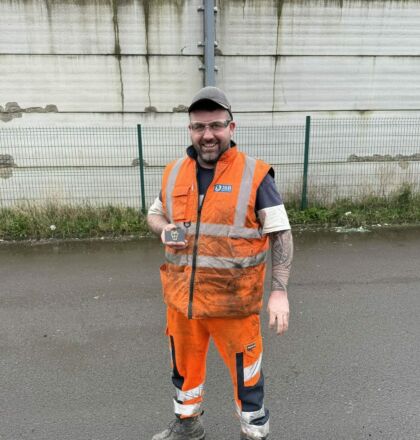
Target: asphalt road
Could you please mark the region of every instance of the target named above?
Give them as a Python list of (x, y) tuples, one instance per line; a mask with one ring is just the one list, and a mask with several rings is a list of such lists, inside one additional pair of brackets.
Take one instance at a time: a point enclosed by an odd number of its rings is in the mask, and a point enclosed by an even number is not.
[[(168, 346), (165, 336), (165, 311), (161, 298), (158, 268), (162, 258), (162, 250), (156, 239), (130, 242), (55, 243), (40, 245), (0, 245), (0, 440), (148, 440), (172, 418), (171, 388)], [(420, 440), (420, 229), (410, 229), (359, 234), (318, 233), (295, 233), (296, 255), (290, 287), (291, 317), (290, 329), (284, 337), (278, 337), (268, 332), (266, 314), (263, 319), (265, 350), (263, 367), (266, 379), (266, 404), (271, 413), (271, 439), (276, 440), (384, 439), (401, 440)], [(209, 356), (204, 418), (209, 440), (238, 439), (238, 428), (228, 374), (212, 345)]]

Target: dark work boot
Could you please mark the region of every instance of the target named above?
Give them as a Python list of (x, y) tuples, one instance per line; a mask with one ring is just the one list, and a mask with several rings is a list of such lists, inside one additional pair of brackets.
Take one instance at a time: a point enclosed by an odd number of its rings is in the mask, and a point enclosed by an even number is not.
[(201, 423), (199, 416), (194, 417), (182, 419), (178, 417), (170, 423), (167, 429), (160, 433), (153, 436), (152, 440), (201, 440), (205, 439), (205, 431)]

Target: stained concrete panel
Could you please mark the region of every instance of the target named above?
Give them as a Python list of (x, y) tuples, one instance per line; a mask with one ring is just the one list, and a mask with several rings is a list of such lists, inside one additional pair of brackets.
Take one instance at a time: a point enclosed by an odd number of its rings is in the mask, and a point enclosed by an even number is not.
[(53, 104), (57, 107), (59, 112), (79, 112), (91, 114), (91, 112), (156, 111), (172, 112), (174, 108), (179, 109), (188, 104), (194, 93), (202, 86), (199, 69), (201, 62), (197, 57), (179, 56), (158, 57), (132, 56), (117, 57), (113, 56), (52, 56), (0, 55), (0, 82), (3, 88), (1, 96), (3, 106), (8, 102), (16, 102), (23, 108), (42, 106)]
[(202, 49), (196, 45), (202, 40), (203, 16), (197, 9), (203, 3), (199, 0), (156, 1), (142, 0), (120, 1), (68, 1), (13, 0), (0, 2), (0, 27), (2, 31), (2, 37), (0, 41), (0, 54), (89, 54), (93, 55), (104, 54), (170, 54), (174, 55), (187, 54), (202, 54)]

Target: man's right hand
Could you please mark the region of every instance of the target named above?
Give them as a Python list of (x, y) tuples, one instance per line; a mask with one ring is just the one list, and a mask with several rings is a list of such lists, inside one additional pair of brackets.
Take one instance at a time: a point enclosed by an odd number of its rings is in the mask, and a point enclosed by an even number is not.
[(165, 238), (165, 232), (172, 230), (177, 228), (177, 226), (173, 224), (170, 223), (165, 226), (162, 231), (161, 236), (161, 240), (163, 244), (172, 248), (182, 250), (180, 249), (184, 249), (188, 246), (188, 242), (186, 240), (181, 242), (166, 241)]

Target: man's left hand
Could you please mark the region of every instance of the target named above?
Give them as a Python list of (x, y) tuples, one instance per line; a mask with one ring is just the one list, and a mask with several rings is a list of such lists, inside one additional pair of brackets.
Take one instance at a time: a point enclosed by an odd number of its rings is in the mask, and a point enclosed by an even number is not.
[(280, 335), (284, 334), (288, 328), (289, 320), (289, 304), (286, 291), (276, 291), (272, 291), (269, 299), (267, 307), (267, 311), (269, 315), (269, 324), (270, 328), (275, 329), (277, 334)]

